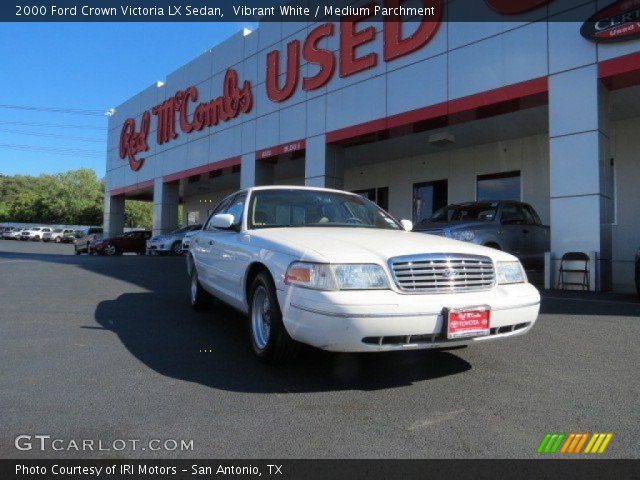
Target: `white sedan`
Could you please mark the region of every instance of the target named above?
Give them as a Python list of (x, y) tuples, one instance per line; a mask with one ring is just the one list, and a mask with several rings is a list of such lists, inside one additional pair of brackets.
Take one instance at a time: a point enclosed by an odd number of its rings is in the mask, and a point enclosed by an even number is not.
[(191, 278), (190, 298), (193, 308), (202, 308), (213, 296), (248, 315), (251, 343), (255, 354), (264, 361), (284, 361), (294, 357), (300, 342), (333, 352), (366, 352), (455, 347), (517, 336), (529, 331), (537, 319), (540, 300), (539, 292), (529, 283), (520, 262), (512, 255), (493, 249), (436, 236), (410, 232), (411, 221), (399, 222), (371, 202), (358, 195), (342, 191), (304, 187), (270, 187), (249, 188), (230, 196), (218, 205), (202, 229), (192, 237), (186, 264)]

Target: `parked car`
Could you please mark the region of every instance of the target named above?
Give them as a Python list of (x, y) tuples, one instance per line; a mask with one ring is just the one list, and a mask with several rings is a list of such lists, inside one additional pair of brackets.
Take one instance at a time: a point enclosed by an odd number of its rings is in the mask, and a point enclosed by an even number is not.
[(76, 243), (77, 239), (78, 239), (84, 236), (84, 232), (76, 230), (72, 230), (68, 233), (66, 233), (62, 235), (61, 239), (61, 243)]
[(42, 238), (43, 241), (46, 242), (52, 241), (56, 243), (60, 243), (64, 234), (71, 234), (75, 231), (71, 229), (55, 228), (49, 232), (44, 232)]
[(182, 241), (182, 248), (183, 252), (187, 252), (189, 250), (190, 244), (192, 237), (198, 233), (198, 231), (203, 227), (200, 227), (200, 229), (193, 230), (186, 233), (183, 238)]
[(87, 253), (87, 254), (91, 253), (89, 248), (92, 242), (96, 241), (101, 239), (103, 234), (103, 229), (100, 227), (91, 227), (86, 230), (82, 232), (80, 236), (76, 238), (75, 244), (74, 246), (76, 255)]
[(166, 254), (170, 253), (176, 255), (181, 255), (183, 252), (183, 238), (188, 232), (201, 229), (202, 225), (191, 225), (173, 231), (167, 234), (153, 236), (147, 243), (147, 254), (155, 253), (158, 254)]
[(119, 236), (108, 238), (103, 238), (92, 246), (96, 254), (101, 255), (113, 255), (131, 252), (133, 253), (144, 254), (146, 247), (146, 243), (151, 237), (152, 233), (149, 231), (132, 231)]
[(540, 268), (544, 266), (544, 255), (550, 248), (550, 236), (549, 227), (542, 224), (536, 211), (527, 203), (512, 201), (482, 201), (450, 205), (435, 212), (432, 217), (416, 225), (413, 231), (442, 236), (506, 251), (518, 257), (525, 266)]
[(0, 227), (0, 238), (5, 239), (9, 239), (9, 234), (15, 231), (19, 228), (10, 226)]
[(43, 237), (44, 233), (50, 232), (53, 230), (48, 227), (32, 227), (22, 231), (21, 234), (20, 240), (27, 240), (40, 241)]
[(638, 250), (635, 257), (635, 277), (636, 291), (638, 296), (640, 297), (640, 249), (638, 249)]
[(17, 240), (21, 238), (21, 234), (24, 229), (17, 227), (15, 229), (3, 232), (2, 237), (3, 239), (12, 240)]
[(334, 190), (305, 187), (271, 187), (245, 189), (225, 199), (216, 207), (203, 228), (194, 235), (186, 259), (191, 282), (189, 290), (191, 305), (199, 310), (214, 296), (248, 315), (251, 347), (258, 358), (266, 362), (291, 360), (301, 343), (332, 351), (351, 352), (370, 352), (432, 348), (451, 348), (508, 338), (528, 332), (536, 322), (541, 295), (528, 281), (523, 267), (516, 257), (499, 250), (441, 237), (412, 233), (410, 220), (398, 221), (370, 201), (356, 194)]

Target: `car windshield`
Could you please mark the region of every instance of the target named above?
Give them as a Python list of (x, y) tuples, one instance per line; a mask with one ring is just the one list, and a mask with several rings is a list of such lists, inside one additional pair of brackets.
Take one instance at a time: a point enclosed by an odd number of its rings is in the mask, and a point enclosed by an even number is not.
[(447, 206), (435, 212), (427, 222), (471, 221), (491, 221), (495, 219), (498, 204), (495, 202), (475, 203)]
[(253, 192), (248, 211), (248, 229), (295, 227), (350, 227), (400, 230), (401, 227), (396, 220), (374, 204), (360, 196), (343, 193), (318, 190), (285, 189), (275, 190), (257, 190)]

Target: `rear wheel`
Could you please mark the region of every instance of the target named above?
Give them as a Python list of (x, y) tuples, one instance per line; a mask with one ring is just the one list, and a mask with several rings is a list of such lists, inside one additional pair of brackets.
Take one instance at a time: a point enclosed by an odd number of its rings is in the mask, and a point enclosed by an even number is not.
[(191, 306), (196, 310), (201, 310), (207, 307), (211, 302), (212, 297), (209, 293), (204, 290), (199, 281), (197, 271), (195, 267), (193, 267), (191, 273), (191, 278), (189, 295), (190, 299)]
[(109, 244), (105, 247), (104, 252), (105, 254), (109, 256), (112, 256), (118, 254), (116, 246), (112, 244)]
[(262, 361), (266, 363), (282, 363), (292, 360), (297, 354), (299, 350), (299, 344), (292, 339), (286, 330), (282, 321), (282, 315), (278, 302), (273, 281), (267, 273), (263, 272), (257, 275), (251, 286), (249, 321), (251, 342), (254, 353)]
[(174, 242), (174, 243), (171, 250), (172, 254), (177, 256), (182, 255), (183, 251), (182, 250), (182, 242), (180, 241), (176, 241), (178, 242)]

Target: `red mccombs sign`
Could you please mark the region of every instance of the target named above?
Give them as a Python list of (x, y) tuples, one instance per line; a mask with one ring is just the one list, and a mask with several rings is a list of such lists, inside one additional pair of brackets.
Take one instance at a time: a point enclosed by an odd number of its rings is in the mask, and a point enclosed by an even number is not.
[(227, 69), (223, 83), (223, 94), (219, 97), (208, 102), (199, 103), (193, 111), (191, 121), (188, 117), (188, 104), (197, 102), (199, 97), (198, 89), (193, 86), (177, 92), (171, 97), (143, 113), (140, 125), (140, 131), (136, 131), (135, 119), (130, 118), (125, 121), (120, 134), (119, 151), (120, 159), (128, 158), (131, 169), (137, 171), (142, 167), (144, 159), (135, 157), (139, 152), (149, 151), (148, 140), (151, 114), (157, 117), (157, 127), (156, 140), (158, 144), (163, 144), (177, 137), (176, 120), (181, 131), (188, 134), (194, 131), (199, 131), (206, 127), (216, 126), (221, 121), (227, 121), (251, 110), (253, 102), (252, 90), (250, 82), (246, 81), (240, 87), (237, 72), (232, 69)]
[[(372, 16), (343, 17), (337, 26), (333, 23), (325, 23), (312, 29), (303, 41), (295, 40), (288, 43), (284, 53), (274, 49), (267, 54), (265, 86), (268, 98), (274, 102), (282, 102), (291, 97), (299, 86), (305, 91), (315, 90), (324, 86), (332, 79), (337, 68), (339, 77), (346, 77), (377, 66), (381, 55), (383, 61), (389, 62), (418, 50), (428, 44), (438, 31), (443, 15), (443, 0), (422, 0), (423, 7), (434, 7), (435, 15), (426, 16), (419, 22), (387, 18), (383, 25), (383, 51), (360, 55), (357, 48), (374, 41), (377, 32), (372, 25), (361, 29), (359, 24)], [(140, 123), (140, 130), (136, 130), (136, 120), (131, 118), (125, 121), (120, 134), (119, 157), (128, 160), (132, 170), (137, 171), (142, 167), (145, 159), (136, 157), (139, 153), (149, 151), (148, 136), (150, 129), (151, 114), (156, 117), (158, 125), (156, 139), (158, 144), (166, 143), (177, 137), (177, 127), (186, 134), (216, 125), (221, 121), (227, 121), (251, 110), (253, 102), (251, 84), (246, 80), (240, 87), (237, 71), (228, 68), (223, 83), (223, 94), (214, 100), (197, 104), (190, 115), (190, 104), (198, 101), (198, 89), (193, 86), (177, 92), (162, 103), (143, 113)], [(544, 5), (553, 0), (484, 0), (490, 7), (503, 14), (518, 14)], [(339, 49), (335, 53), (319, 46), (321, 41), (339, 34)], [(300, 69), (301, 59), (318, 67), (317, 74), (300, 78)], [(392, 10), (402, 4), (405, 0), (383, 0), (384, 6)], [(281, 54), (286, 56), (286, 73), (282, 81), (280, 75)], [(374, 9), (369, 7), (368, 12), (373, 13)], [(372, 2), (366, 6), (372, 6), (376, 4)]]

